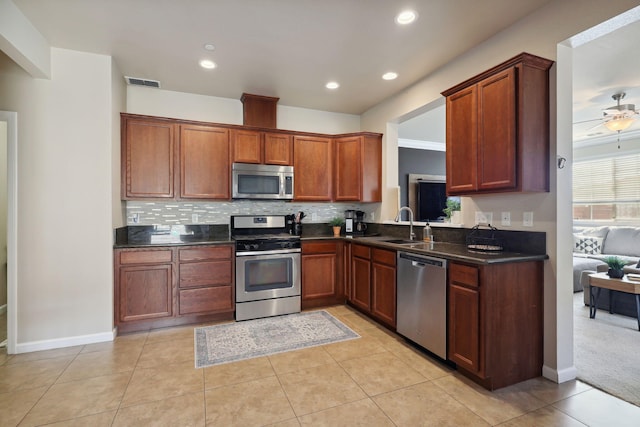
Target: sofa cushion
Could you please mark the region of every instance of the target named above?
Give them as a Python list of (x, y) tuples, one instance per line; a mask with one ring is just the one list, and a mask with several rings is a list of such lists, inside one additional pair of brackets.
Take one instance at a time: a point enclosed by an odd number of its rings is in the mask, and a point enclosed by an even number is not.
[(606, 266), (605, 263), (597, 259), (581, 256), (573, 256), (573, 288), (574, 292), (578, 292), (583, 290), (583, 286), (581, 282), (582, 271), (588, 270), (592, 273), (596, 272), (600, 265)]
[(602, 251), (603, 238), (586, 235), (578, 234), (573, 234), (574, 242), (574, 252), (592, 255), (595, 254), (600, 254)]
[(606, 238), (609, 230), (608, 226), (595, 227), (591, 227), (573, 226), (573, 233), (588, 236), (603, 238)]
[(610, 227), (609, 231), (604, 242), (602, 250), (602, 254), (623, 255), (636, 257), (640, 257), (640, 227)]

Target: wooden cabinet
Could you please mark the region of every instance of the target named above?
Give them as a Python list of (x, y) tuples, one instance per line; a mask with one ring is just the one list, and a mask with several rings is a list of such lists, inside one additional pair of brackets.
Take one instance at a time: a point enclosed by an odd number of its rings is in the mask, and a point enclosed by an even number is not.
[(343, 277), (342, 262), (342, 242), (335, 240), (302, 242), (301, 266), (302, 272), (302, 309), (324, 305), (341, 304), (345, 302), (342, 277)]
[(173, 296), (173, 252), (170, 248), (160, 250), (116, 251), (115, 320), (116, 324), (172, 317), (174, 313)]
[(219, 127), (193, 124), (176, 120), (121, 114), (122, 122), (122, 183), (121, 196), (123, 200), (154, 199), (209, 199), (230, 199), (229, 166), (229, 129)]
[(120, 333), (221, 319), (233, 319), (234, 305), (233, 246), (229, 245), (209, 246), (163, 247), (148, 249), (118, 249), (114, 251), (115, 282), (114, 287), (114, 321)]
[(179, 271), (178, 288), (178, 309), (180, 315), (198, 313), (232, 312), (234, 308), (233, 269), (233, 248), (229, 246), (218, 246), (214, 247), (178, 248)]
[(175, 195), (174, 168), (177, 154), (176, 127), (174, 123), (168, 120), (127, 118), (123, 117), (121, 125), (122, 140), (121, 157), (121, 170), (122, 174), (121, 191), (122, 200), (149, 198), (160, 199), (173, 199)]
[(334, 201), (381, 202), (381, 181), (382, 159), (381, 136), (377, 134), (360, 134), (335, 139), (335, 148)]
[(253, 131), (254, 130), (232, 130), (232, 162), (278, 165), (293, 165), (293, 139), (291, 135), (280, 133)]
[(395, 327), (396, 323), (396, 252), (374, 248), (372, 252), (371, 294), (371, 314), (388, 325)]
[(478, 266), (453, 262), (449, 263), (448, 344), (448, 358), (455, 363), (461, 372), (491, 390), (503, 387), (542, 375), (543, 314), (542, 310), (543, 264), (539, 261), (499, 264), (490, 264)]
[(349, 300), (352, 305), (390, 327), (395, 328), (396, 324), (396, 252), (357, 244), (351, 244), (351, 282)]
[(480, 193), (509, 192), (549, 192), (549, 84), (548, 71), (553, 61), (523, 53), (444, 92), (446, 99), (446, 146), (447, 192), (452, 195), (466, 195)]
[(210, 126), (188, 125), (180, 125), (180, 199), (230, 199), (229, 141), (229, 133), (228, 129)]
[(333, 154), (333, 142), (331, 138), (304, 136), (294, 136), (294, 199), (298, 201), (332, 201)]

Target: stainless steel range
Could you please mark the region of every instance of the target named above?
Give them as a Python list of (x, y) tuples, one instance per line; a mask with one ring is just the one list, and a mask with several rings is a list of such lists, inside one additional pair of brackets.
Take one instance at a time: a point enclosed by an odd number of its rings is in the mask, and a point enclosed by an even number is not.
[(236, 321), (244, 320), (301, 312), (301, 279), (300, 275), (301, 255), (301, 245), (299, 236), (290, 235), (285, 216), (269, 215), (244, 215), (231, 217), (231, 237), (235, 240), (236, 252)]

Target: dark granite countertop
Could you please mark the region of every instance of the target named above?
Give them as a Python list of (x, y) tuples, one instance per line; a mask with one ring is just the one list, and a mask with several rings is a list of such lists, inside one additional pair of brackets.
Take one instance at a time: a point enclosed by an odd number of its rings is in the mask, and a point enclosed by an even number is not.
[(209, 225), (175, 225), (173, 226), (133, 226), (123, 227), (115, 230), (115, 240), (114, 249), (143, 248), (169, 246), (186, 246), (209, 245), (227, 244), (232, 243), (229, 236), (227, 226)]

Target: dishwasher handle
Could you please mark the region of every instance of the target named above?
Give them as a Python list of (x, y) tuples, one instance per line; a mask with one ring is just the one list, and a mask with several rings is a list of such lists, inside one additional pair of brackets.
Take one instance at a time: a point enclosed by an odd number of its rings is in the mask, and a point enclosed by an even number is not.
[(412, 266), (417, 267), (426, 267), (427, 265), (442, 268), (446, 268), (447, 261), (444, 259), (422, 256), (411, 253), (403, 252), (398, 252), (398, 260), (404, 259), (412, 262)]

